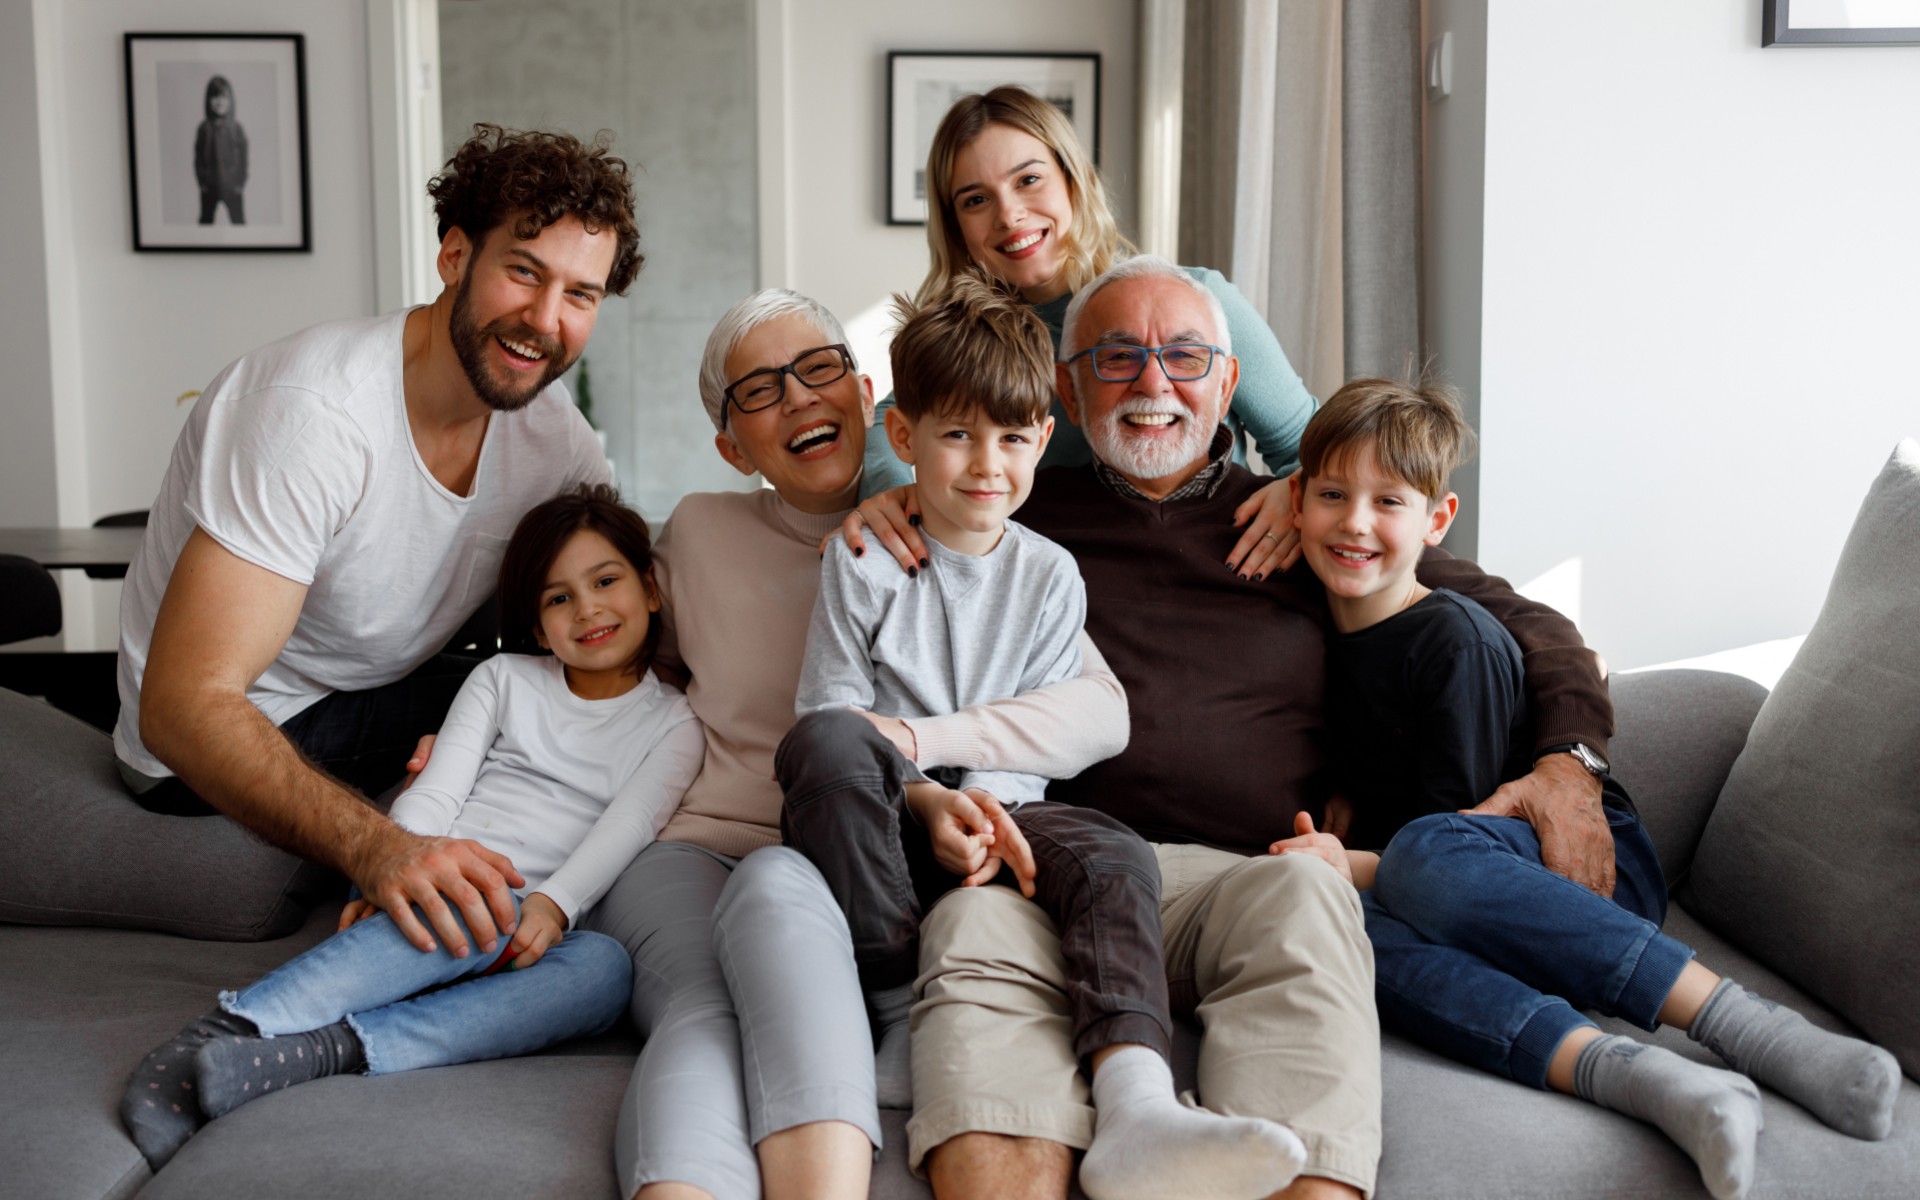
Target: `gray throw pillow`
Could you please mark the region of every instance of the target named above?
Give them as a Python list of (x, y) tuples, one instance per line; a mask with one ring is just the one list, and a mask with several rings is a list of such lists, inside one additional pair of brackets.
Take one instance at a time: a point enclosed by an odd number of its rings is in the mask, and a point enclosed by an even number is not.
[(0, 871), (0, 921), (39, 925), (78, 925), (157, 930), (197, 938), (238, 942), (275, 938), (294, 931), (315, 902), (338, 890), (337, 877), (261, 841), (227, 818), (166, 816), (147, 812), (130, 799), (115, 769), (113, 747), (107, 735), (39, 701), (0, 688), (0, 840), (8, 856)]
[(1701, 839), (1681, 901), (1696, 916), (1828, 1005), (1897, 1056), (1907, 1074), (1920, 1078), (1920, 780), (1920, 441), (1905, 439), (1870, 490), (1843, 549), (1826, 601), (1804, 645), (1760, 711)]

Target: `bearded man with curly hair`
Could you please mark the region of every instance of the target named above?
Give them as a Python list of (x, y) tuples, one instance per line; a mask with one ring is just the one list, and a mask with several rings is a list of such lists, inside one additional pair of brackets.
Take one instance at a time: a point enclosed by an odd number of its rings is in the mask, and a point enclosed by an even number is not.
[[(641, 265), (628, 167), (599, 140), (480, 125), (429, 186), (438, 215), (440, 296), (424, 308), (319, 325), (241, 356), (208, 383), (179, 437), (123, 595), (115, 754), (147, 844), (172, 846), (172, 855), (120, 852), (117, 866), (131, 913), (89, 896), (94, 923), (145, 925), (231, 938), (276, 936), (296, 924), (332, 868), (393, 917), (417, 946), (486, 951), (513, 927), (510, 886), (523, 882), (507, 860), (471, 841), (413, 836), (366, 801), (400, 779), (417, 735), (437, 728), (472, 662), (441, 651), (490, 595), (508, 536), (527, 509), (568, 487), (608, 481), (609, 466), (558, 378), (583, 352), (606, 296), (625, 293)], [(220, 844), (229, 858), (196, 863), (191, 846)], [(203, 928), (211, 911), (231, 918), (221, 933)], [(222, 831), (231, 820), (257, 837), (242, 840)], [(198, 908), (170, 915), (168, 897)]]

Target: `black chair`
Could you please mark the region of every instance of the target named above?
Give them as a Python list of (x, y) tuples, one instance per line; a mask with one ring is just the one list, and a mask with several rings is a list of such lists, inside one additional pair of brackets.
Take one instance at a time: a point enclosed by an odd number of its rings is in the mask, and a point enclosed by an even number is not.
[[(149, 510), (135, 510), (110, 514), (100, 518), (93, 523), (94, 528), (123, 527), (136, 527), (143, 528), (148, 524)], [(116, 579), (125, 578), (125, 568), (99, 567), (89, 567), (84, 570), (88, 577), (94, 579)]]
[(13, 555), (0, 555), (0, 645), (59, 633), (62, 627), (62, 613), (60, 592), (50, 573), (35, 560)]

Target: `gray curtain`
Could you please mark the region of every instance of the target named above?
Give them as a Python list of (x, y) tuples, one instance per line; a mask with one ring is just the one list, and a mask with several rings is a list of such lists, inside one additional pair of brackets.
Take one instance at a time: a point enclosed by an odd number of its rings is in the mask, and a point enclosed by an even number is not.
[(1181, 135), (1177, 254), (1181, 262), (1220, 268), (1267, 318), (1311, 390), (1324, 399), (1347, 378), (1363, 374), (1398, 374), (1417, 362), (1420, 348), (1421, 104), (1419, 0), (1186, 0), (1181, 55)]

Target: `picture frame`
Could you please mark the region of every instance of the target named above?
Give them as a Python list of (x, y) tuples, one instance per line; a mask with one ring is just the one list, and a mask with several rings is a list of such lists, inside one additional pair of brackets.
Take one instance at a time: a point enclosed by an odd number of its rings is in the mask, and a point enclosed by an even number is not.
[(887, 151), (885, 211), (887, 225), (925, 225), (924, 173), (927, 154), (941, 118), (959, 97), (1005, 84), (1019, 84), (1059, 104), (1098, 165), (1100, 141), (1101, 56), (1095, 52), (895, 51), (888, 53)]
[(304, 49), (302, 33), (202, 33), (130, 32), (123, 35), (133, 249), (144, 252), (311, 252), (311, 227)]
[(1762, 47), (1840, 45), (1920, 45), (1920, 0), (1763, 0), (1761, 41)]

